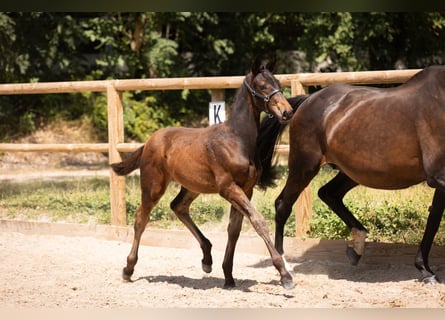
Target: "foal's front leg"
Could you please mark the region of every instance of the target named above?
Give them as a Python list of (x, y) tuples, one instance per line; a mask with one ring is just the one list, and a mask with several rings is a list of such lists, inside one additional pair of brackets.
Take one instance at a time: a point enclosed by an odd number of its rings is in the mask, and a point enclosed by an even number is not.
[(228, 234), (228, 238), (222, 267), (224, 272), (225, 278), (225, 282), (224, 287), (227, 288), (235, 287), (235, 282), (232, 274), (233, 268), (233, 263), (235, 247), (241, 231), (243, 218), (243, 213), (239, 212), (231, 205), (230, 218), (229, 224), (227, 230)]
[(247, 217), (258, 234), (264, 241), (271, 256), (272, 262), (280, 274), (283, 287), (287, 289), (292, 289), (294, 286), (292, 277), (288, 271), (286, 270), (285, 263), (282, 257), (275, 248), (269, 234), (268, 226), (264, 218), (254, 207), (242, 189), (234, 183), (231, 183), (225, 190), (221, 192), (221, 195), (231, 203), (234, 207), (237, 210)]

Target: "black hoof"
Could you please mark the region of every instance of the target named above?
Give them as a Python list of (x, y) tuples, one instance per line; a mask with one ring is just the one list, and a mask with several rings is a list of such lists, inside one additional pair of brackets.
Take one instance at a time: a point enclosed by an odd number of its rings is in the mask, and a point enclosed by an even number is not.
[(226, 280), (223, 288), (226, 289), (231, 289), (235, 288), (235, 283), (233, 279), (231, 280)]
[(347, 246), (346, 250), (346, 254), (349, 259), (351, 264), (354, 266), (358, 265), (359, 261), (361, 257), (361, 255), (357, 254), (355, 250), (350, 246)]
[(209, 265), (202, 263), (202, 270), (206, 273), (211, 273), (212, 271), (212, 265)]
[(441, 284), (441, 282), (437, 276), (435, 275), (430, 275), (432, 276), (427, 276), (420, 280), (424, 283), (427, 284), (433, 284), (433, 285), (437, 284)]
[(134, 271), (135, 270), (129, 271), (128, 271), (126, 267), (124, 267), (122, 272), (122, 276), (123, 280), (127, 282), (131, 282), (131, 277)]

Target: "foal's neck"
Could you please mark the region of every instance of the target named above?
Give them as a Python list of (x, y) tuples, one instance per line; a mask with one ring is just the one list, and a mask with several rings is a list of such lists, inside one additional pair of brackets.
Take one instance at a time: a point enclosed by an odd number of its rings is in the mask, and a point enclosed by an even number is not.
[(256, 151), (256, 140), (258, 135), (260, 118), (260, 112), (258, 112), (252, 104), (254, 102), (252, 97), (245, 87), (244, 84), (237, 92), (228, 120), (228, 125), (237, 135), (247, 149), (249, 157), (253, 158)]

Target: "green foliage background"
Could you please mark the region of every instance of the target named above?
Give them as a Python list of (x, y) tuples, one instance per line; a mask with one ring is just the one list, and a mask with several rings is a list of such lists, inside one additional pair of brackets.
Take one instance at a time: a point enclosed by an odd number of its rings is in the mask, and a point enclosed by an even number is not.
[[(277, 73), (352, 71), (409, 68), (421, 68), (434, 64), (445, 64), (445, 13), (435, 12), (100, 12), (0, 12), (0, 83), (17, 83), (88, 80), (245, 75), (256, 55), (276, 54), (278, 59)], [(59, 119), (75, 120), (87, 118), (94, 125), (98, 142), (107, 138), (107, 108), (105, 95), (96, 93), (0, 96), (0, 142), (13, 141)], [(409, 189), (414, 193), (375, 194), (359, 187), (345, 197), (345, 202), (369, 230), (370, 240), (418, 243), (423, 230), (431, 194), (420, 185)], [(96, 180), (85, 183), (99, 193), (89, 191), (85, 185), (75, 181), (73, 185), (33, 185), (27, 188), (5, 185), (0, 191), (2, 208), (14, 215), (26, 208), (28, 215), (40, 216), (41, 212), (53, 212), (57, 221), (61, 213), (71, 215), (82, 212), (84, 216), (60, 218), (84, 222), (92, 217), (101, 223), (107, 223), (109, 218), (109, 192), (106, 181)], [(157, 129), (168, 126), (193, 125), (207, 117), (207, 108), (211, 93), (207, 90), (185, 90), (181, 91), (136, 91), (123, 93), (125, 132), (126, 140), (144, 141)], [(349, 237), (349, 229), (317, 198), (316, 191), (330, 173), (325, 171), (313, 184), (313, 215), (309, 237), (343, 239)], [(206, 223), (210, 216), (220, 220), (228, 206), (204, 195), (196, 201), (196, 223)], [(255, 204), (267, 218), (272, 228), (274, 211), (273, 202), (281, 188), (269, 189), (267, 194), (256, 193), (254, 197)], [(152, 213), (153, 221), (175, 221), (168, 204), (175, 193), (174, 189)], [(129, 183), (128, 222), (132, 222), (139, 195), (137, 183)], [(292, 214), (286, 228), (286, 235), (291, 235), (295, 229), (295, 220)], [(443, 226), (436, 241), (440, 244), (445, 244)], [(229, 105), (234, 93), (227, 89), (225, 98)]]
[[(245, 75), (255, 56), (277, 54), (279, 63), (276, 73), (351, 71), (403, 68), (420, 68), (433, 64), (442, 64), (445, 58), (445, 14), (435, 12), (185, 12), (74, 12), (0, 12), (0, 83), (7, 83), (170, 77), (215, 76), (222, 75)], [(104, 98), (96, 94), (62, 94), (64, 95), (0, 96), (0, 141), (7, 141), (28, 134), (56, 118), (78, 119), (83, 116), (90, 117), (97, 128), (99, 137), (107, 134), (104, 125)], [(207, 90), (153, 92), (145, 91), (126, 93), (126, 137), (131, 140), (145, 140), (158, 127), (196, 123), (205, 117), (210, 94)], [(226, 98), (229, 103), (233, 93), (228, 92)]]

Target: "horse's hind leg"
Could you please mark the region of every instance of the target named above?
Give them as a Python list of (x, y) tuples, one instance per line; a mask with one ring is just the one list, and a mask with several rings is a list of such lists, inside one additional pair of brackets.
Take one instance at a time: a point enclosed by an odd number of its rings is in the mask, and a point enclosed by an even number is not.
[(150, 214), (153, 208), (165, 192), (168, 182), (169, 177), (166, 177), (159, 175), (157, 180), (154, 175), (145, 175), (141, 167), (141, 206), (137, 209), (134, 227), (134, 237), (131, 249), (129, 254), (127, 257), (127, 265), (124, 267), (122, 276), (125, 281), (131, 281), (131, 277), (134, 271), (134, 267), (138, 260), (138, 250), (140, 243), (141, 237), (149, 220)]
[(428, 218), (426, 227), (423, 238), (421, 242), (419, 250), (416, 256), (415, 263), (416, 268), (422, 273), (422, 281), (426, 283), (441, 283), (437, 277), (430, 268), (428, 260), (430, 250), (435, 236), (438, 230), (443, 214), (445, 207), (445, 192), (441, 189), (436, 189), (433, 199), (432, 205), (429, 210), (430, 212)]
[(212, 271), (212, 262), (211, 249), (212, 245), (210, 241), (205, 237), (196, 225), (191, 218), (189, 212), (189, 208), (194, 199), (200, 194), (198, 193), (194, 193), (182, 187), (179, 193), (173, 201), (171, 202), (170, 207), (175, 213), (179, 219), (189, 230), (197, 240), (199, 243), (203, 253), (202, 268), (204, 272), (209, 273)]
[(138, 260), (138, 250), (140, 242), (141, 237), (144, 231), (149, 220), (149, 216), (152, 208), (155, 205), (148, 204), (142, 205), (137, 209), (135, 222), (134, 225), (134, 237), (131, 250), (127, 258), (127, 263), (126, 267), (124, 267), (122, 276), (125, 281), (131, 281), (131, 277), (134, 271), (134, 267)]
[(352, 231), (353, 242), (352, 246), (347, 246), (347, 255), (353, 265), (357, 265), (364, 252), (365, 242), (367, 231), (364, 227), (353, 215), (346, 207), (343, 202), (343, 197), (353, 188), (358, 185), (358, 184), (342, 172), (339, 172), (334, 178), (325, 185), (319, 189), (318, 194), (321, 200), (323, 200), (345, 223)]

